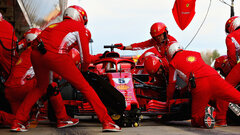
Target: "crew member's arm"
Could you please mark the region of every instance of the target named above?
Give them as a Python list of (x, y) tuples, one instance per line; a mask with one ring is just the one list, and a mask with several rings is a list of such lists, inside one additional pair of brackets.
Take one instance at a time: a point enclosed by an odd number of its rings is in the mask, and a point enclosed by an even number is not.
[[(104, 54), (99, 53), (101, 54), (91, 55), (90, 54), (91, 59), (90, 57), (91, 60), (91, 63), (93, 63), (98, 60), (102, 58), (100, 57)], [(77, 48), (75, 49), (80, 50), (79, 45), (78, 47), (77, 43), (72, 44), (70, 47), (69, 45), (69, 50), (73, 49), (71, 48)], [(81, 55), (81, 54), (80, 53), (80, 55)]]
[[(86, 36), (85, 32), (81, 31), (79, 31), (80, 36), (79, 34), (80, 39), (77, 40), (77, 41), (79, 48), (81, 63), (81, 71), (86, 72), (88, 69), (88, 67), (91, 62), (91, 56), (89, 52), (89, 42)], [(84, 26), (83, 27), (84, 29)]]
[(117, 48), (121, 50), (132, 50), (132, 46), (131, 45), (127, 46), (123, 46), (123, 44), (121, 43), (117, 43), (113, 45), (118, 46)]
[(232, 69), (237, 63), (238, 55), (237, 57), (236, 49), (235, 45), (232, 40), (231, 37), (227, 36), (226, 40), (227, 52), (228, 59)]
[(149, 39), (149, 40), (142, 42), (138, 43), (134, 43), (128, 46), (123, 46), (123, 44), (121, 43), (114, 44), (114, 45), (118, 45), (121, 47), (117, 47), (118, 49), (123, 50), (140, 50), (148, 48), (154, 46), (156, 43), (157, 42), (152, 39)]

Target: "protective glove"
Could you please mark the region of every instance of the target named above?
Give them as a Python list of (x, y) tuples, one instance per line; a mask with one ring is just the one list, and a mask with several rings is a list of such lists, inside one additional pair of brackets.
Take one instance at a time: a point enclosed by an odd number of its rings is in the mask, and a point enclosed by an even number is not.
[(61, 81), (62, 79), (62, 77), (56, 73), (54, 71), (53, 73), (53, 79), (56, 80)]
[(55, 96), (59, 94), (60, 92), (58, 84), (56, 82), (52, 82), (52, 83), (48, 85), (47, 92), (48, 97), (53, 96)]
[(56, 89), (57, 87), (58, 89), (58, 84), (56, 82), (53, 82), (49, 85), (53, 86), (51, 87)]
[(18, 50), (25, 49), (29, 46), (28, 45), (25, 39), (23, 39), (18, 42), (17, 43), (18, 47), (17, 48)]
[(117, 43), (113, 45), (117, 46), (117, 48), (121, 50), (125, 50), (125, 45), (124, 47), (122, 43)]

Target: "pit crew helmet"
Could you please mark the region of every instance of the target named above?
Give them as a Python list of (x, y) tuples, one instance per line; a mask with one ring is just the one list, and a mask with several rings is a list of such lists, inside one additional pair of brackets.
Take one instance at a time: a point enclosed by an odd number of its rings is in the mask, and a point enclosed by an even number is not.
[(63, 15), (63, 19), (68, 19), (66, 18), (72, 19), (78, 21), (83, 21), (84, 25), (87, 25), (88, 19), (86, 11), (81, 7), (76, 5), (71, 5), (73, 6), (70, 6), (65, 10)]
[(150, 55), (151, 56), (147, 56), (145, 59), (144, 66), (145, 71), (147, 71), (150, 75), (154, 75), (156, 72), (157, 74), (157, 72), (161, 66), (164, 67), (164, 64), (161, 59), (156, 56)]
[(170, 61), (173, 57), (176, 52), (183, 50), (183, 47), (177, 42), (173, 42), (169, 44), (166, 49), (167, 57), (168, 60)]
[(228, 34), (234, 31), (238, 28), (240, 27), (240, 17), (238, 16), (234, 16), (230, 18), (229, 18), (226, 23), (225, 26), (225, 32)]
[(42, 30), (38, 28), (33, 28), (29, 29), (25, 34), (24, 32), (24, 36), (25, 38), (27, 43), (31, 42), (32, 41), (40, 34)]
[(158, 23), (155, 23), (151, 26), (150, 33), (153, 39), (158, 36), (164, 33), (164, 38), (166, 41), (168, 33), (168, 32), (167, 28), (165, 24), (161, 22), (156, 22)]
[(219, 70), (221, 75), (225, 77), (226, 77), (231, 70), (231, 67), (229, 62), (228, 59), (227, 55), (223, 55), (215, 59), (214, 66), (213, 66), (215, 70)]

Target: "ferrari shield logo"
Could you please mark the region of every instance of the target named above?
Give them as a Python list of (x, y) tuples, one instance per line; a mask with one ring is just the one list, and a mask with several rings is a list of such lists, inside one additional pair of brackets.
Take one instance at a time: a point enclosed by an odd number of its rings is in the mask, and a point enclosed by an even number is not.
[(196, 59), (194, 56), (189, 56), (187, 59), (187, 61), (191, 63), (197, 60)]

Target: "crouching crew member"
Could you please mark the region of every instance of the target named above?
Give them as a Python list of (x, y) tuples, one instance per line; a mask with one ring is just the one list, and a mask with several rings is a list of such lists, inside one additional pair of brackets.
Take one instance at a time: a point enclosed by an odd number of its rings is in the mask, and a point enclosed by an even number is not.
[[(232, 86), (223, 79), (221, 77), (213, 68), (206, 64), (201, 57), (200, 53), (192, 51), (183, 50), (181, 46), (176, 42), (167, 48), (167, 57), (170, 62), (169, 65), (169, 81), (167, 91), (167, 98), (168, 100), (172, 99), (175, 89), (176, 79), (176, 75), (178, 75), (186, 82), (190, 85), (190, 91), (192, 95), (192, 122), (191, 120), (193, 126), (203, 126), (209, 128), (213, 128), (215, 123), (213, 113), (213, 108), (207, 106), (210, 100), (222, 100), (238, 104), (240, 103), (240, 93)], [(224, 104), (219, 106), (223, 108), (220, 110), (223, 110), (229, 106)]]

